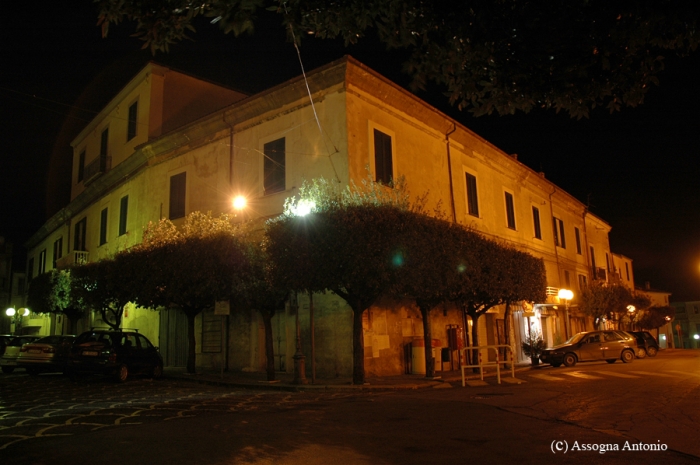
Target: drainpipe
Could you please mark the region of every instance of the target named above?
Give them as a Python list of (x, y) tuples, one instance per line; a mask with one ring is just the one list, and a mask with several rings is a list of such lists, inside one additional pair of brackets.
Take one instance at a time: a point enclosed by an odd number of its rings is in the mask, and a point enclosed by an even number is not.
[(445, 135), (447, 154), (447, 160), (449, 180), (450, 195), (452, 215), (454, 223), (457, 223), (454, 195), (453, 178), (452, 173), (451, 162), (450, 141), (449, 136), (456, 131), (456, 123), (452, 122), (453, 126), (452, 130), (446, 133)]
[[(570, 337), (570, 324), (568, 312), (568, 305), (566, 305), (564, 311), (565, 341)], [(555, 253), (555, 257), (557, 265), (558, 276), (561, 284), (561, 270), (557, 247), (559, 246), (555, 243), (554, 246)], [(549, 194), (551, 219), (555, 218), (554, 217), (553, 210), (553, 202), (552, 200), (553, 196), (556, 192), (556, 186), (552, 185), (553, 191)], [(553, 223), (553, 232), (557, 225)]]

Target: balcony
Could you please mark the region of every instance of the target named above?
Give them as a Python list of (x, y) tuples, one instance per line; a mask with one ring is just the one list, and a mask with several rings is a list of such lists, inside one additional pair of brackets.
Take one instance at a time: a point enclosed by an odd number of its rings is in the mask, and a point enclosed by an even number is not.
[(85, 251), (74, 251), (69, 253), (60, 259), (56, 260), (56, 268), (61, 269), (66, 268), (73, 265), (82, 265), (88, 263), (89, 257), (89, 252)]
[(93, 181), (106, 172), (111, 168), (111, 157), (105, 156), (101, 156), (85, 166), (84, 177), (84, 184), (86, 185)]

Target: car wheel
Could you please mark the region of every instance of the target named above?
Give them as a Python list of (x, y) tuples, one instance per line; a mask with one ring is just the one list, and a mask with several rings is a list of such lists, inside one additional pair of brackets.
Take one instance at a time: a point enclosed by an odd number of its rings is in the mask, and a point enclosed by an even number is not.
[(649, 347), (647, 350), (647, 354), (649, 357), (653, 357), (657, 355), (657, 349), (653, 347)]
[(39, 374), (39, 370), (36, 368), (26, 368), (26, 372), (31, 376), (36, 376)]
[(577, 359), (575, 355), (571, 353), (564, 355), (563, 362), (563, 364), (568, 367), (572, 367), (573, 366), (577, 363)]
[(630, 363), (634, 360), (635, 356), (633, 352), (630, 350), (626, 350), (622, 352), (621, 357), (622, 361), (625, 363)]
[(646, 352), (645, 348), (639, 348), (638, 347), (636, 356), (641, 359), (646, 357), (647, 355), (647, 350)]
[(2, 372), (8, 374), (12, 373), (14, 371), (14, 367), (10, 366), (3, 366), (2, 368)]
[(161, 364), (158, 364), (153, 367), (151, 374), (152, 379), (159, 379), (162, 377), (163, 373), (163, 368)]
[(554, 362), (550, 364), (552, 367), (556, 368), (560, 367), (562, 363), (560, 362)]
[(127, 365), (123, 364), (122, 364), (118, 367), (116, 375), (116, 380), (119, 382), (124, 382), (128, 379), (129, 371)]
[(606, 362), (610, 364), (614, 364), (615, 363), (617, 359), (607, 359)]

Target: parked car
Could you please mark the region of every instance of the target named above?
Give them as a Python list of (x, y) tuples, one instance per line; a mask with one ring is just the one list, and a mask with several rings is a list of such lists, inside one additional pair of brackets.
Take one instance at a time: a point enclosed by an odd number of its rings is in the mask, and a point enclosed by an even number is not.
[(563, 344), (550, 348), (545, 349), (540, 356), (541, 360), (555, 367), (563, 365), (568, 366), (573, 366), (578, 362), (605, 360), (609, 363), (613, 363), (619, 359), (628, 364), (634, 360), (637, 349), (636, 339), (631, 335), (621, 331), (604, 330), (600, 331), (582, 332), (573, 336)]
[(9, 342), (14, 336), (7, 334), (4, 334), (0, 335), (0, 357), (4, 354), (5, 348)]
[(161, 378), (163, 369), (163, 360), (157, 348), (143, 335), (134, 330), (104, 330), (94, 329), (81, 334), (76, 338), (71, 350), (67, 371), (72, 375), (84, 373), (94, 373), (114, 376), (117, 381), (124, 382), (130, 376), (137, 373), (146, 375), (156, 378)]
[(65, 371), (72, 344), (75, 339), (75, 335), (53, 335), (44, 337), (23, 345), (20, 350), (17, 360), (17, 366), (26, 370), (29, 375), (36, 375), (42, 372), (63, 372)]
[(632, 331), (628, 333), (633, 335), (636, 339), (637, 343), (637, 352), (636, 354), (638, 358), (643, 358), (647, 356), (652, 357), (656, 356), (658, 352), (659, 348), (658, 343), (656, 339), (650, 332), (646, 331)]
[(0, 361), (0, 366), (3, 373), (12, 373), (17, 366), (17, 361), (22, 345), (36, 340), (40, 338), (40, 336), (23, 335), (13, 336), (6, 345), (5, 350)]

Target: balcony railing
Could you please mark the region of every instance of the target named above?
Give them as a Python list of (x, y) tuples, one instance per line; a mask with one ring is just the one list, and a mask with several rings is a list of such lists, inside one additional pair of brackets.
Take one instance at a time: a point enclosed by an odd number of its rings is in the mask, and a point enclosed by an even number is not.
[(72, 265), (82, 265), (88, 263), (89, 257), (89, 252), (85, 251), (74, 251), (61, 258), (56, 260), (56, 268), (62, 269), (68, 267)]
[(85, 167), (84, 178), (84, 183), (87, 184), (89, 183), (106, 172), (111, 168), (111, 157), (105, 156), (100, 156)]

